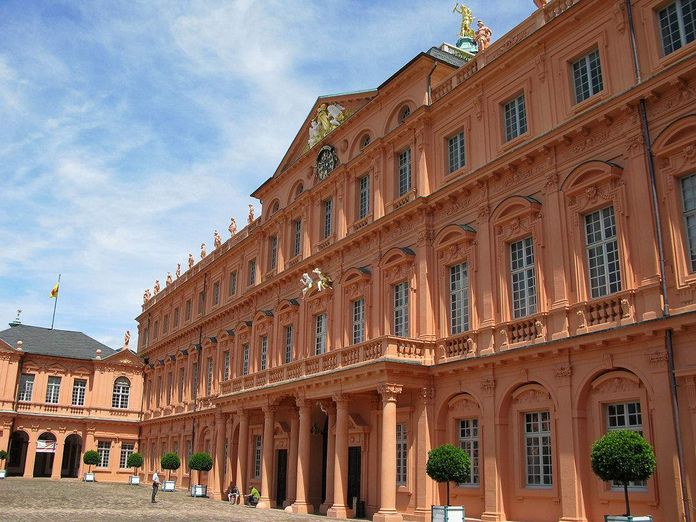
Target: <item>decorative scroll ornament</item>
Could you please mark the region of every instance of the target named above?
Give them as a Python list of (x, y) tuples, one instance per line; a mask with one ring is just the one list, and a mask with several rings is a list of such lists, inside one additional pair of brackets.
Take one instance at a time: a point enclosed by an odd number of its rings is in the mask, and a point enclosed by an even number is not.
[(303, 287), (302, 289), (303, 299), (311, 289), (315, 286), (319, 292), (329, 289), (332, 289), (333, 281), (318, 268), (315, 268), (312, 272), (317, 275), (316, 282), (309, 273), (304, 273), (300, 281)]
[(311, 121), (309, 131), (308, 148), (312, 147), (323, 139), (327, 135), (345, 121), (348, 115), (346, 109), (337, 102), (332, 104), (322, 104), (318, 107), (316, 117)]

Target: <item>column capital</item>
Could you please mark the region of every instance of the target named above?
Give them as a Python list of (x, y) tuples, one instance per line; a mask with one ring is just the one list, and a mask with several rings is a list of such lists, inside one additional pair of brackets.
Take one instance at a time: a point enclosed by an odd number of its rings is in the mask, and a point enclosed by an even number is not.
[(432, 386), (425, 386), (420, 389), (420, 395), (421, 399), (424, 404), (432, 404), (434, 399), (435, 392), (435, 388)]
[(237, 413), (240, 419), (248, 419), (249, 414), (247, 410), (240, 408)]
[(310, 401), (303, 395), (299, 395), (295, 397), (295, 401), (296, 405), (300, 410), (305, 409), (310, 407)]
[(270, 413), (274, 413), (278, 410), (278, 406), (274, 404), (265, 404), (261, 406), (261, 410), (263, 411), (264, 415), (268, 415)]
[(378, 393), (382, 396), (383, 401), (390, 402), (396, 402), (397, 396), (401, 393), (403, 389), (402, 385), (394, 384), (384, 383), (379, 385), (378, 389)]
[(335, 404), (337, 409), (340, 408), (345, 408), (347, 405), (350, 399), (346, 394), (340, 393), (336, 393), (332, 395), (332, 399)]

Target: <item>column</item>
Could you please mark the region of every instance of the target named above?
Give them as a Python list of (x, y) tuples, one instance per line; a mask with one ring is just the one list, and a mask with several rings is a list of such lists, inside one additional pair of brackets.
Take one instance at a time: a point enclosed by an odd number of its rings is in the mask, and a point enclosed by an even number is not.
[(232, 472), (232, 462), (233, 432), (233, 426), (234, 424), (232, 415), (228, 415), (226, 423), (226, 434), (225, 438), (227, 458), (225, 462), (225, 471), (224, 475), (226, 488), (234, 485), (233, 481), (234, 479)]
[(480, 520), (487, 522), (497, 522), (506, 520), (503, 505), (502, 490), (497, 451), (496, 431), (500, 429), (500, 425), (496, 423), (495, 400), (495, 390), (496, 382), (493, 375), (482, 377), (480, 384), (481, 392), (482, 424), (485, 428), (481, 430), (483, 450), (482, 459), (479, 463), (483, 465), (484, 511)]
[(428, 452), (432, 449), (431, 436), (431, 430), (433, 423), (430, 414), (433, 410), (434, 387), (430, 386), (426, 386), (420, 389), (420, 397), (417, 406), (416, 414), (417, 424), (417, 437), (416, 442), (418, 450), (416, 456), (416, 503), (415, 514), (422, 520), (430, 520), (432, 500), (433, 482), (426, 474), (427, 458)]
[(261, 483), (261, 496), (257, 505), (257, 509), (269, 509), (272, 507), (270, 491), (273, 466), (274, 436), (274, 414), (276, 410), (275, 406), (267, 405), (262, 408), (264, 415), (263, 450), (262, 456)]
[(242, 495), (247, 493), (245, 481), (246, 477), (248, 450), (249, 433), (248, 430), (248, 413), (242, 409), (239, 414), (240, 419), (239, 428), (239, 435), (237, 461), (237, 467), (235, 480), (235, 484)]
[(402, 392), (402, 386), (393, 384), (381, 384), (378, 391), (382, 397), (382, 439), (380, 461), (380, 508), (373, 518), (373, 522), (398, 522), (402, 521), (402, 516), (396, 509), (396, 403), (398, 394)]
[(333, 500), (333, 505), (327, 512), (327, 517), (344, 519), (347, 518), (347, 508), (346, 503), (347, 491), (348, 459), (348, 397), (338, 394), (333, 397), (336, 404), (335, 440), (334, 447)]
[(222, 484), (223, 476), (223, 469), (225, 465), (224, 458), (225, 426), (225, 416), (220, 412), (216, 412), (215, 417), (215, 450), (214, 464), (212, 476), (212, 482), (211, 486), (213, 498), (221, 499), (223, 486)]
[(65, 441), (65, 433), (59, 433), (56, 437), (56, 446), (52, 468), (51, 479), (57, 480), (61, 478), (62, 463), (64, 451)]
[(307, 501), (307, 493), (309, 489), (310, 434), (311, 424), (311, 408), (308, 401), (303, 398), (297, 398), (296, 403), (299, 409), (299, 426), (297, 475), (296, 498), (291, 512), (305, 514), (309, 513), (309, 505)]
[(25, 464), (23, 476), (25, 478), (32, 478), (35, 463), (37, 439), (38, 435), (35, 431), (27, 431), (29, 437), (25, 460)]
[(297, 462), (299, 434), (298, 435), (299, 421), (297, 415), (293, 415), (291, 418), (290, 427), (290, 443), (288, 459), (287, 499), (286, 500), (283, 507), (288, 507), (293, 504), (296, 498), (297, 476)]
[(336, 420), (336, 408), (332, 401), (326, 401), (321, 403), (321, 408), (328, 417), (327, 430), (328, 428), (327, 455), (326, 484), (326, 496), (325, 501), (320, 507), (320, 514), (326, 514), (334, 503), (334, 490), (335, 456), (336, 449), (335, 440), (335, 431), (332, 433)]

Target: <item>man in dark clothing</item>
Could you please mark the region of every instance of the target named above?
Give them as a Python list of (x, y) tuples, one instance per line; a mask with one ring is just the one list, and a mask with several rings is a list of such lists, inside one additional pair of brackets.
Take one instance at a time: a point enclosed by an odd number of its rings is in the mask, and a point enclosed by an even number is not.
[(156, 502), (155, 498), (160, 484), (158, 474), (156, 470), (153, 474), (152, 479), (152, 492), (151, 501), (152, 503), (156, 503)]

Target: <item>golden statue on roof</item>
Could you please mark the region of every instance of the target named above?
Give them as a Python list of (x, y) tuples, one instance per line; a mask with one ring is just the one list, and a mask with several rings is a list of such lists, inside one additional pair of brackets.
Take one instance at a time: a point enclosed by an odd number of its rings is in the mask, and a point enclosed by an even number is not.
[(462, 20), (460, 29), (459, 38), (466, 38), (464, 37), (472, 38), (476, 37), (474, 32), (470, 27), (473, 21), (473, 14), (471, 10), (466, 6), (456, 1), (453, 11), (461, 14)]

